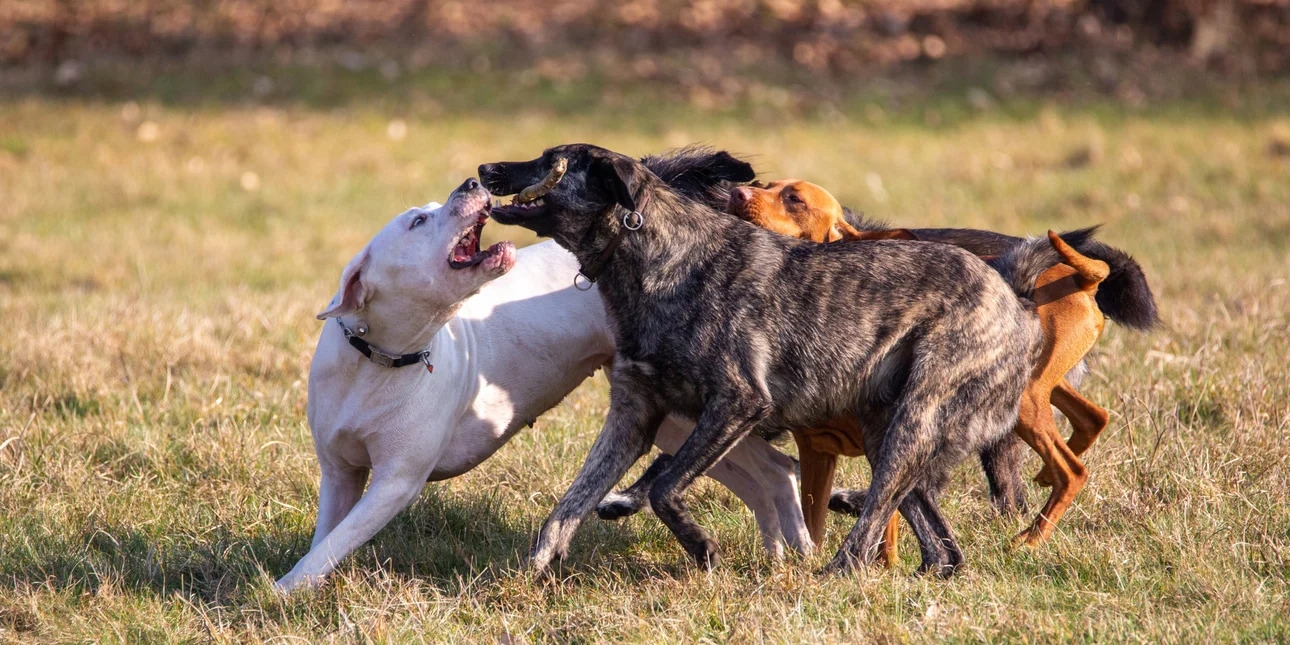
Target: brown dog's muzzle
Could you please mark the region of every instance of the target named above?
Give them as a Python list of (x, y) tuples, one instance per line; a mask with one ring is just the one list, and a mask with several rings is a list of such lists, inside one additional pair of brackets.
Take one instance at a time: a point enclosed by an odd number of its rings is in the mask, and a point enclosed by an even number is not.
[(755, 197), (751, 188), (741, 186), (732, 189), (730, 195), (727, 207), (727, 212), (747, 221), (754, 221), (755, 203)]

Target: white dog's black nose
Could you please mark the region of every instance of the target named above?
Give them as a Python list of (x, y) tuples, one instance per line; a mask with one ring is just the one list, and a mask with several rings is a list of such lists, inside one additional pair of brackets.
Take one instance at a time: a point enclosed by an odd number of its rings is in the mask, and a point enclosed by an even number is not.
[(480, 188), (479, 182), (474, 178), (469, 178), (458, 188), (456, 192), (468, 192), (476, 190)]

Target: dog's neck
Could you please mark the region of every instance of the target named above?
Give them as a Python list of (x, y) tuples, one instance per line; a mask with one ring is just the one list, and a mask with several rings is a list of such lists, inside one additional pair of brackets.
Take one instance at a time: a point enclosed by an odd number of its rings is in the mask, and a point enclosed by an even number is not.
[[(429, 347), (435, 336), (456, 314), (462, 303), (458, 303), (427, 316), (425, 310), (407, 302), (374, 302), (355, 314), (342, 317), (340, 321), (363, 340), (388, 354), (398, 355), (419, 352)], [(360, 334), (356, 334), (361, 328), (367, 330)]]
[(623, 289), (651, 290), (665, 286), (682, 277), (668, 275), (678, 266), (673, 258), (686, 257), (688, 266), (703, 265), (702, 256), (716, 253), (717, 249), (702, 242), (715, 238), (714, 233), (723, 227), (740, 224), (733, 217), (715, 211), (703, 204), (676, 193), (660, 183), (648, 182), (642, 189), (638, 202), (644, 205), (638, 209), (644, 221), (638, 230), (623, 230), (622, 216), (627, 212), (621, 207), (612, 208), (608, 223), (600, 227), (595, 244), (584, 245), (578, 259), (585, 263), (594, 259), (611, 239), (621, 231), (624, 240), (605, 264), (603, 278), (607, 283), (602, 292)]

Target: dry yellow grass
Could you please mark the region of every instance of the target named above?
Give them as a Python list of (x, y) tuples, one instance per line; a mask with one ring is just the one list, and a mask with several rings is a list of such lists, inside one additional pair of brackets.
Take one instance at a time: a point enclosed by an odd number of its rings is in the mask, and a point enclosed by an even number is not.
[[(339, 106), (71, 99), (36, 95), (0, 103), (0, 616), (0, 641), (454, 641), (1149, 641), (1284, 641), (1290, 639), (1290, 360), (1290, 160), (1268, 150), (1286, 117), (1257, 110), (1238, 119), (1199, 105), (1128, 114), (1112, 106), (1007, 105), (932, 128), (906, 113), (924, 109), (950, 115), (963, 98), (936, 96), (898, 111), (865, 94), (848, 95), (814, 116), (763, 106), (712, 114), (677, 105), (621, 112), (596, 101), (583, 110), (568, 87), (479, 103), (483, 88), (431, 102), (409, 81), (411, 90)], [(316, 593), (278, 600), (267, 586), (308, 549), (316, 494), (316, 465), (304, 417), (306, 370), (319, 324), (311, 316), (330, 296), (343, 263), (395, 212), (442, 196), (483, 161), (531, 157), (546, 145), (582, 139), (638, 154), (700, 140), (755, 157), (764, 176), (802, 176), (834, 189), (845, 202), (900, 224), (973, 226), (1032, 233), (1105, 222), (1103, 238), (1138, 255), (1158, 293), (1166, 328), (1147, 337), (1112, 328), (1098, 347), (1086, 393), (1113, 411), (1112, 425), (1087, 458), (1093, 477), (1050, 544), (1031, 552), (1005, 548), (1021, 522), (991, 518), (978, 468), (962, 467), (945, 500), (970, 566), (949, 582), (910, 578), (917, 551), (907, 540), (902, 570), (823, 579), (814, 573), (826, 557), (772, 564), (762, 556), (750, 515), (727, 492), (706, 482), (694, 493), (697, 517), (720, 537), (727, 563), (711, 575), (692, 571), (671, 536), (650, 516), (584, 526), (560, 582), (537, 582), (517, 569), (518, 557), (585, 455), (606, 408), (605, 385), (598, 376), (479, 469), (457, 480), (434, 485)], [(864, 467), (848, 463), (842, 481), (864, 482)], [(845, 520), (832, 523), (833, 548)]]

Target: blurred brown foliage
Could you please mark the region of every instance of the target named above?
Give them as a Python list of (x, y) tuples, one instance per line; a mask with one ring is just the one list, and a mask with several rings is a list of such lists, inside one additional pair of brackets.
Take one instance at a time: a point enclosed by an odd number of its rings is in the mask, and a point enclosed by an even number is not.
[(5, 0), (0, 5), (0, 63), (56, 62), (97, 56), (168, 57), (192, 54), (302, 51), (336, 46), (402, 48), (429, 58), (448, 50), (487, 52), (497, 64), (526, 64), (558, 53), (635, 66), (635, 75), (650, 76), (649, 56), (675, 52), (706, 52), (720, 65), (756, 66), (772, 60), (811, 72), (847, 74), (901, 62), (989, 54), (1048, 53), (1085, 50), (1168, 51), (1225, 69), (1259, 73), (1290, 69), (1290, 0), (779, 0), (627, 0), (620, 2), (573, 0), (197, 0)]

